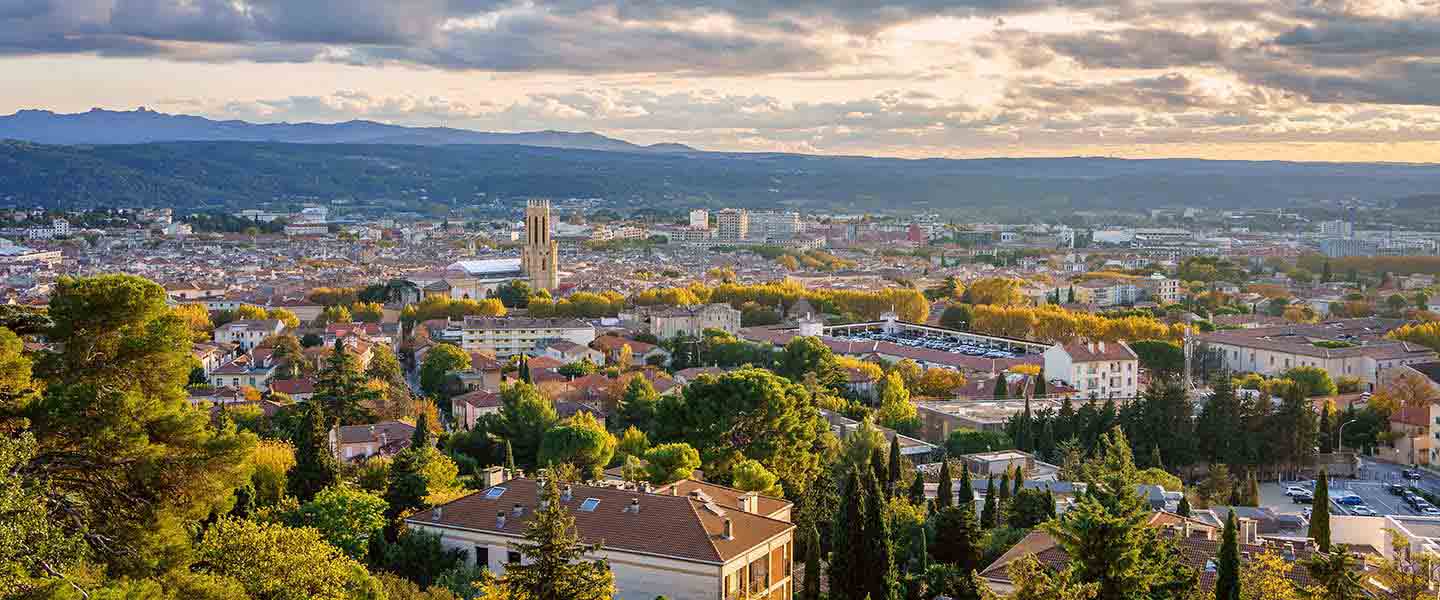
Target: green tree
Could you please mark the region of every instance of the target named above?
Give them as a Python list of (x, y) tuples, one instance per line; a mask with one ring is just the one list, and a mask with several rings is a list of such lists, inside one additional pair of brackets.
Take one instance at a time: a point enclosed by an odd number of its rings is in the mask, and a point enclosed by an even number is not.
[(1011, 528), (1024, 530), (1034, 528), (1047, 520), (1052, 516), (1054, 511), (1053, 500), (1048, 492), (1037, 489), (1022, 489), (1011, 498), (1006, 516), (1007, 520), (1006, 524)]
[(270, 338), (273, 350), (272, 358), (279, 366), (276, 372), (276, 378), (283, 380), (295, 379), (308, 374), (311, 369), (310, 364), (305, 358), (298, 338), (291, 334), (284, 334)]
[(800, 595), (800, 600), (821, 600), (820, 584), (821, 570), (821, 541), (818, 531), (812, 523), (807, 530), (807, 536), (805, 565), (803, 585)]
[(651, 446), (647, 434), (634, 426), (629, 426), (620, 436), (616, 451), (618, 456), (629, 457), (643, 457)]
[(301, 506), (291, 519), (289, 524), (296, 527), (311, 527), (319, 531), (323, 538), (354, 560), (365, 562), (370, 537), (384, 527), (387, 504), (383, 498), (356, 488), (336, 484), (317, 493), (313, 500)]
[(526, 541), (515, 544), (523, 558), (522, 562), (509, 565), (502, 579), (502, 587), (516, 597), (537, 600), (608, 600), (615, 595), (614, 578), (605, 559), (587, 560), (588, 556), (600, 550), (600, 546), (582, 543), (575, 531), (574, 519), (559, 501), (559, 494), (555, 478), (547, 478), (541, 491), (542, 506), (526, 524), (524, 535)]
[(818, 384), (834, 393), (839, 393), (844, 390), (848, 382), (848, 377), (829, 347), (816, 337), (802, 336), (793, 339), (786, 345), (781, 355), (776, 371), (780, 375), (796, 382), (802, 381), (807, 374), (813, 374)]
[(1188, 499), (1188, 494), (1184, 494), (1182, 489), (1182, 496), (1177, 507), (1177, 514), (1183, 517), (1187, 517), (1191, 516), (1191, 506)]
[(544, 432), (539, 453), (539, 465), (556, 465), (567, 463), (575, 466), (584, 480), (589, 481), (597, 480), (614, 456), (618, 442), (590, 412), (581, 412)]
[(866, 575), (866, 591), (869, 598), (884, 600), (899, 600), (899, 589), (890, 523), (887, 513), (887, 505), (880, 482), (872, 479), (869, 492), (869, 499), (865, 508), (865, 556), (864, 571)]
[(761, 369), (743, 369), (719, 375), (701, 375), (689, 384), (681, 395), (664, 397), (660, 403), (657, 418), (658, 439), (687, 442), (699, 451), (706, 472), (729, 473), (732, 465), (745, 458), (757, 460), (778, 477), (790, 497), (799, 497), (820, 472), (819, 454), (814, 451), (818, 439), (829, 430), (811, 400), (811, 395), (801, 386)]
[[(52, 289), (48, 314), (54, 324), (46, 338), (59, 351), (43, 353), (35, 366), (36, 382), (45, 382), (43, 395), (9, 387), (11, 380), (25, 380), (24, 361), (7, 358), (5, 390), (0, 395), (0, 428), (24, 418), (35, 435), (34, 451), (19, 470), (28, 480), (50, 482), (39, 489), (66, 534), (82, 533), (110, 574), (145, 576), (182, 563), (190, 547), (188, 529), (213, 513), (228, 511), (236, 489), (249, 480), (254, 435), (237, 432), (232, 425), (212, 427), (207, 413), (190, 407), (184, 387), (190, 374), (192, 337), (186, 321), (167, 307), (165, 289), (142, 278), (125, 275), (104, 275), (85, 278), (60, 277)], [(6, 335), (0, 346), (14, 346), (13, 339)]]
[(935, 533), (935, 544), (930, 547), (931, 558), (938, 562), (953, 565), (967, 573), (985, 566), (980, 564), (982, 559), (981, 528), (972, 505), (963, 503), (956, 506), (947, 506), (937, 511), (933, 518), (933, 526)]
[(337, 339), (323, 366), (318, 373), (312, 402), (323, 406), (330, 425), (352, 425), (368, 423), (374, 419), (366, 407), (379, 399), (378, 391), (367, 385), (367, 381), (359, 366), (357, 356), (343, 345), (343, 340)]
[(294, 464), (286, 475), (288, 492), (302, 503), (311, 501), (322, 489), (334, 485), (339, 479), (340, 465), (329, 445), (328, 429), (323, 407), (317, 402), (308, 402), (303, 405), (299, 426), (296, 433)]
[(1309, 534), (1321, 552), (1329, 552), (1331, 544), (1328, 487), (1328, 477), (1327, 470), (1322, 467), (1316, 482), (1313, 497), (1309, 529)]
[[(372, 355), (370, 361), (365, 370), (365, 377), (371, 380), (377, 380), (388, 384), (397, 383), (404, 386), (403, 369), (396, 355), (387, 345), (377, 344), (371, 348)], [(297, 340), (295, 345), (299, 345)]]
[(842, 491), (843, 505), (832, 525), (831, 543), (832, 547), (828, 571), (830, 598), (834, 600), (859, 600), (867, 588), (866, 573), (866, 550), (868, 546), (865, 528), (865, 514), (866, 496), (859, 475), (852, 469), (848, 474)]
[(898, 435), (892, 435), (887, 464), (885, 486), (886, 494), (888, 498), (897, 498), (900, 492), (899, 487), (902, 474), (901, 471), (902, 466)]
[(501, 387), (501, 407), (492, 432), (508, 442), (507, 452), (511, 452), (520, 467), (531, 469), (536, 466), (544, 435), (559, 419), (553, 403), (534, 386), (523, 382), (518, 382)]
[(949, 460), (945, 459), (942, 463), (938, 476), (937, 489), (935, 503), (936, 509), (942, 509), (954, 504), (954, 495), (952, 487), (952, 479)]
[(948, 454), (955, 456), (1015, 448), (1013, 442), (1004, 432), (996, 431), (982, 431), (962, 428), (951, 432), (947, 438), (944, 445)]
[[(86, 555), (83, 540), (77, 535), (64, 531), (60, 521), (51, 514), (46, 496), (50, 493), (48, 481), (24, 477), (20, 470), (32, 460), (36, 446), (34, 438), (29, 432), (18, 437), (0, 436), (0, 597), (18, 597), (42, 584), (47, 577), (62, 577)], [(0, 334), (7, 334), (10, 330), (0, 328)], [(28, 364), (25, 368), (28, 377)]]
[(733, 486), (740, 490), (757, 492), (763, 495), (774, 497), (783, 497), (783, 491), (779, 485), (778, 478), (760, 463), (752, 459), (746, 459), (735, 464), (732, 473)]
[(1305, 397), (1327, 396), (1334, 395), (1337, 391), (1337, 387), (1326, 370), (1320, 367), (1304, 366), (1298, 366), (1287, 370), (1281, 374), (1281, 379), (1288, 379), (1295, 382)]
[(1236, 518), (1233, 510), (1228, 512), (1222, 536), (1222, 540), (1217, 559), (1216, 581), (1214, 591), (1215, 600), (1240, 600), (1240, 561)]
[(318, 530), (226, 518), (210, 526), (196, 548), (197, 565), (201, 572), (232, 578), (240, 583), (251, 597), (278, 600), (346, 600), (378, 597), (379, 584), (362, 565), (325, 541)]
[(409, 448), (395, 455), (391, 464), (384, 496), (386, 505), (385, 518), (392, 524), (405, 515), (429, 506), (426, 500), (429, 490), (429, 486), (424, 474), (426, 454), (419, 449)]
[(1353, 600), (1365, 597), (1364, 589), (1361, 582), (1360, 571), (1353, 556), (1345, 549), (1338, 547), (1330, 550), (1324, 550), (1311, 558), (1306, 565), (1310, 577), (1318, 584), (1316, 592), (1311, 596), (1316, 600)]
[(691, 477), (693, 473), (701, 464), (700, 454), (688, 444), (682, 443), (669, 443), (654, 446), (644, 455), (647, 463), (646, 468), (650, 482), (657, 485), (665, 485)]
[(1001, 373), (995, 377), (995, 381), (993, 394), (994, 398), (1001, 399), (1007, 398), (1009, 393), (1007, 379), (1005, 373)]
[(968, 469), (962, 463), (961, 472), (961, 477), (959, 487), (957, 491), (957, 505), (973, 510), (973, 504), (975, 497), (970, 474)]
[(450, 374), (456, 371), (467, 369), (471, 366), (471, 360), (468, 354), (455, 345), (442, 343), (432, 348), (426, 355), (421, 367), (419, 376), (421, 389), (427, 394), (433, 396), (442, 396), (446, 390)]
[(911, 431), (918, 425), (917, 410), (914, 404), (910, 403), (910, 394), (899, 374), (892, 370), (882, 378), (879, 390), (880, 405), (877, 411), (877, 420), (886, 427), (902, 431)]
[(981, 527), (985, 529), (991, 529), (995, 527), (997, 523), (996, 489), (993, 475), (987, 476), (987, 492), (980, 518)]
[(373, 568), (399, 574), (423, 588), (431, 587), (441, 575), (464, 564), (467, 552), (461, 549), (447, 549), (439, 534), (429, 533), (415, 529), (405, 529), (393, 543), (387, 543), (383, 535), (372, 536), (369, 556)]
[(624, 393), (619, 403), (617, 415), (617, 427), (637, 427), (643, 430), (647, 430), (654, 427), (659, 395), (648, 378), (643, 376), (632, 376), (627, 383)]

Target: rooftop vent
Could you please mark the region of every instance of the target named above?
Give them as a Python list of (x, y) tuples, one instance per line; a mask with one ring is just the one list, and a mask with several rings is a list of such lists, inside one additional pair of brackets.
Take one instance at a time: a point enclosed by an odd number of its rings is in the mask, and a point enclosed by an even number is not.
[(504, 511), (497, 511), (496, 527), (502, 529), (506, 526), (506, 515)]
[(441, 520), (443, 513), (443, 507), (435, 507), (432, 511), (431, 520), (437, 522)]
[(632, 500), (629, 506), (625, 511), (638, 514), (640, 511), (640, 502), (638, 498)]

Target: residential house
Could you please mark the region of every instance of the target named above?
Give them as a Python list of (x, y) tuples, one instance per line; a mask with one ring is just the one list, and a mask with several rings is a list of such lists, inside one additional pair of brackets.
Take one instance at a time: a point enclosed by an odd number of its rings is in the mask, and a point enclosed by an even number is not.
[(471, 363), (469, 368), (455, 373), (455, 377), (459, 380), (460, 388), (467, 391), (483, 390), (498, 391), (501, 383), (504, 364), (493, 356), (478, 352), (470, 352)]
[(701, 337), (706, 329), (720, 330), (733, 334), (739, 331), (741, 319), (741, 312), (724, 303), (715, 303), (707, 305), (672, 307), (661, 310), (648, 312), (648, 330), (659, 339), (668, 340), (682, 335), (694, 338)]
[(457, 427), (466, 430), (473, 429), (479, 418), (484, 415), (498, 413), (501, 406), (501, 394), (497, 391), (482, 389), (475, 390), (451, 397), (452, 415)]
[(670, 358), (670, 353), (662, 347), (644, 342), (625, 338), (615, 335), (606, 335), (595, 338), (589, 345), (600, 352), (605, 356), (607, 364), (615, 364), (620, 358), (625, 347), (629, 347), (633, 365), (666, 364)]
[[(787, 600), (793, 596), (794, 524), (760, 513), (759, 500), (724, 505), (704, 489), (692, 489), (680, 496), (683, 486), (665, 495), (600, 486), (566, 485), (557, 502), (574, 518), (576, 534), (583, 543), (603, 544), (594, 557), (607, 560), (614, 576), (617, 598), (709, 598), (726, 600), (740, 597)], [(410, 517), (405, 522), (412, 529), (439, 534), (445, 548), (463, 551), (469, 563), (502, 576), (507, 566), (525, 560), (519, 550), (525, 528), (539, 507), (540, 484), (531, 479), (514, 479)]]
[(285, 394), (293, 400), (297, 402), (302, 402), (310, 400), (313, 396), (315, 392), (315, 380), (312, 378), (298, 378), (292, 379), (271, 381), (269, 385), (269, 391), (273, 393), (281, 393)]
[(231, 387), (235, 388), (250, 387), (263, 393), (270, 391), (270, 384), (279, 366), (273, 358), (273, 351), (269, 348), (256, 348), (249, 354), (243, 354), (235, 357), (211, 372), (208, 376), (209, 384), (214, 388)]
[(585, 345), (562, 339), (554, 341), (546, 345), (543, 351), (543, 355), (557, 360), (564, 364), (579, 362), (587, 358), (597, 365), (604, 363), (604, 354)]
[(340, 426), (332, 429), (329, 434), (329, 442), (337, 458), (346, 461), (355, 461), (378, 455), (391, 456), (409, 447), (411, 439), (415, 431), (415, 427), (406, 423), (392, 420), (371, 424)]
[(1273, 377), (1294, 367), (1309, 366), (1324, 369), (1334, 378), (1355, 377), (1372, 390), (1386, 370), (1408, 365), (1435, 361), (1440, 358), (1434, 350), (1420, 345), (1386, 338), (1385, 334), (1404, 323), (1397, 319), (1363, 318), (1334, 320), (1316, 324), (1289, 324), (1233, 330), (1219, 330), (1194, 336), (1196, 340), (1217, 353), (1226, 369), (1239, 373), (1252, 372)]
[(1138, 357), (1126, 343), (1119, 341), (1109, 342), (1075, 341), (1063, 344), (1056, 344), (1044, 352), (1044, 373), (1049, 377), (1057, 379), (1088, 397), (1105, 398), (1111, 397), (1132, 398), (1138, 396)]
[(284, 329), (284, 323), (277, 319), (254, 320), (250, 319), (241, 319), (217, 327), (214, 332), (214, 337), (217, 342), (224, 344), (235, 344), (244, 351), (250, 351), (266, 339), (272, 336), (280, 334)]

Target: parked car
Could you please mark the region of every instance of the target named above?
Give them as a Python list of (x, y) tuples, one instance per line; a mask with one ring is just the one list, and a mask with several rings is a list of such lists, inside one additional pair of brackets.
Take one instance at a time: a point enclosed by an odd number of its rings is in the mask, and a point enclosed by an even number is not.
[(1339, 503), (1348, 506), (1360, 506), (1364, 504), (1363, 498), (1357, 495), (1352, 494), (1341, 497), (1337, 500)]
[(1402, 496), (1406, 494), (1408, 490), (1407, 486), (1398, 483), (1394, 483), (1387, 486), (1388, 491), (1393, 495)]
[(1297, 504), (1306, 504), (1313, 503), (1315, 497), (1309, 492), (1304, 492), (1306, 493), (1293, 495), (1292, 498), (1293, 502)]
[(1311, 493), (1309, 489), (1299, 486), (1292, 485), (1287, 487), (1285, 491), (1285, 495), (1293, 497), (1294, 496), (1302, 494), (1307, 494)]
[(1406, 469), (1402, 471), (1402, 476), (1407, 479), (1412, 480), (1421, 480), (1421, 475), (1418, 470), (1410, 469)]
[(1375, 516), (1377, 515), (1376, 511), (1365, 505), (1358, 505), (1350, 508), (1351, 513), (1358, 516)]
[(1428, 506), (1421, 510), (1421, 514), (1428, 516), (1440, 516), (1440, 510), (1432, 506)]

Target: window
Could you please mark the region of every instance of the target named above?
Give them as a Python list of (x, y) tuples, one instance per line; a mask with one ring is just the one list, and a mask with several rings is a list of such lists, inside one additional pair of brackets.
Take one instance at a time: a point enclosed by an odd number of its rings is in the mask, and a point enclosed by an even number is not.
[(486, 492), (485, 497), (487, 499), (491, 499), (491, 500), (500, 498), (507, 490), (507, 488), (498, 486), (492, 488)]
[(488, 570), (489, 560), (489, 548), (484, 546), (475, 546), (474, 550), (475, 566), (480, 569), (484, 569)]
[(521, 553), (517, 551), (511, 550), (507, 552), (507, 563), (512, 564), (521, 563)]
[(761, 557), (751, 563), (749, 569), (749, 592), (753, 594), (758, 593), (769, 587), (770, 582), (769, 575), (769, 566), (767, 557)]
[(596, 498), (588, 498), (581, 503), (579, 510), (583, 512), (594, 512), (600, 503), (600, 500)]

